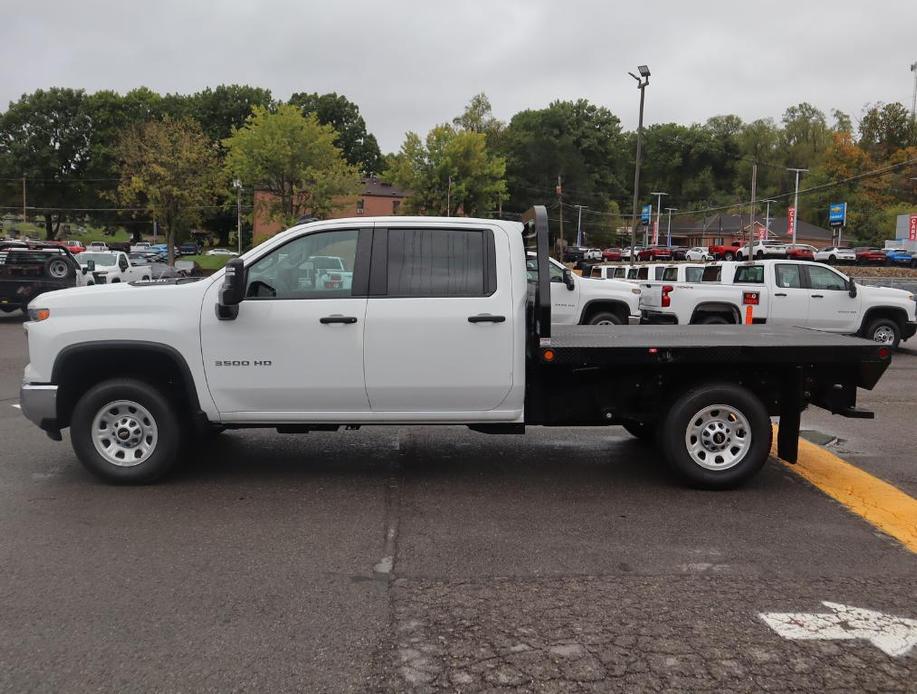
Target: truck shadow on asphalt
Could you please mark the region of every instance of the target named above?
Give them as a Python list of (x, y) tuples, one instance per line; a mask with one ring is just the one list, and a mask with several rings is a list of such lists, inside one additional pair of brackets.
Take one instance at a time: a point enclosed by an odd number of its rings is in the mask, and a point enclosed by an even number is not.
[[(633, 438), (618, 428), (555, 430), (535, 428), (525, 436), (489, 436), (468, 431), (462, 427), (403, 428), (384, 427), (352, 432), (279, 435), (266, 431), (228, 431), (203, 446), (167, 479), (175, 485), (211, 480), (266, 480), (295, 482), (324, 477), (355, 478), (396, 476), (407, 482), (479, 484), (486, 481), (527, 485), (594, 486), (641, 489), (687, 489), (669, 470), (654, 447)], [(769, 487), (777, 474), (781, 477), (787, 473), (773, 460), (746, 487)]]

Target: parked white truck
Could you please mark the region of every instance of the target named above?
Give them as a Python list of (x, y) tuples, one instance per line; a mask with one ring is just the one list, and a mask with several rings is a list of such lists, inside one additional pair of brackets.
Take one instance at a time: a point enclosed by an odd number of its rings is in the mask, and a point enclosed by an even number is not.
[[(555, 259), (550, 258), (550, 279), (553, 325), (635, 325), (640, 323), (639, 288), (627, 282), (615, 280), (603, 281), (599, 278), (583, 277), (577, 275)], [(530, 280), (538, 276), (537, 256), (530, 252), (527, 257), (527, 270)]]
[[(771, 416), (779, 416), (778, 452), (785, 460), (796, 460), (801, 408), (809, 402), (846, 416), (870, 416), (855, 407), (858, 387), (872, 388), (889, 365), (891, 349), (866, 341), (803, 330), (726, 326), (699, 331), (684, 327), (552, 326), (551, 269), (546, 208), (535, 207), (524, 224), (486, 219), (390, 217), (333, 220), (299, 225), (264, 242), (208, 278), (69, 289), (42, 294), (29, 305), (29, 357), (20, 394), (21, 412), (57, 441), (66, 427), (79, 460), (94, 474), (114, 483), (146, 483), (163, 476), (188, 447), (188, 439), (216, 428), (275, 427), (284, 434), (375, 425), (462, 424), (486, 434), (522, 434), (527, 426), (598, 426), (620, 423), (637, 436), (655, 440), (671, 467), (693, 484), (710, 488), (734, 487), (756, 473), (769, 457), (772, 435)], [(353, 273), (350, 288), (311, 282), (315, 268), (300, 258), (338, 256)], [(526, 244), (536, 253), (534, 271), (527, 267)]]
[(700, 282), (658, 282), (642, 284), (641, 303), (642, 322), (653, 324), (733, 324), (746, 322), (749, 316), (754, 323), (808, 327), (830, 332), (861, 336), (896, 348), (901, 340), (907, 340), (917, 332), (917, 305), (914, 294), (898, 289), (860, 285), (831, 267), (816, 262), (764, 260), (750, 263), (725, 262), (705, 267)]
[(151, 279), (151, 270), (148, 264), (139, 265), (134, 263), (127, 254), (121, 251), (107, 251), (101, 252), (87, 251), (74, 256), (80, 264), (85, 278), (84, 283), (90, 285), (124, 283)]

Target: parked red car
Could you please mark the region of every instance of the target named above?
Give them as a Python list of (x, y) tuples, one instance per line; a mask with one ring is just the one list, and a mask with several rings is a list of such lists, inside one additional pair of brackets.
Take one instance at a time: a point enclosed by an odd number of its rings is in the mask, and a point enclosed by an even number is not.
[(650, 261), (665, 260), (671, 260), (672, 256), (671, 248), (660, 246), (650, 246), (639, 251), (637, 255), (638, 259), (642, 261), (646, 260)]
[(608, 261), (620, 261), (622, 258), (622, 250), (618, 248), (607, 248), (602, 251), (603, 260)]
[(60, 243), (69, 250), (71, 254), (75, 255), (86, 251), (86, 247), (81, 241), (75, 240), (67, 240)]
[(727, 245), (723, 244), (716, 244), (708, 246), (708, 252), (713, 256), (715, 260), (731, 260), (735, 259), (737, 251), (742, 245), (742, 241), (734, 241)]
[(787, 246), (786, 257), (793, 260), (804, 260), (813, 261), (815, 260), (813, 248), (805, 245), (793, 245), (791, 244)]
[(887, 256), (885, 251), (881, 249), (870, 247), (855, 248), (857, 265), (885, 265), (887, 261)]

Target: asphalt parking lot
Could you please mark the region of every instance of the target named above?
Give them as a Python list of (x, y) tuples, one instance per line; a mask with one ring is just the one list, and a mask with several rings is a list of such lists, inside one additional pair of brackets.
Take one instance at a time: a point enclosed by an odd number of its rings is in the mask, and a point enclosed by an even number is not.
[[(151, 487), (117, 488), (99, 484), (78, 466), (67, 441), (52, 443), (14, 408), (26, 352), (21, 320), (3, 316), (0, 326), (0, 691), (395, 691), (519, 689), (541, 691), (802, 690), (915, 691), (917, 648), (894, 656), (865, 639), (787, 640), (766, 624), (761, 613), (830, 613), (825, 601), (917, 620), (917, 556), (774, 460), (746, 489), (704, 493), (676, 486), (650, 449), (619, 429), (533, 430), (525, 436), (487, 436), (456, 427), (366, 429), (354, 432), (284, 436), (262, 431), (228, 432), (167, 481)], [(917, 351), (900, 352), (878, 388), (860, 403), (877, 411), (877, 421), (852, 421), (807, 411), (802, 427), (837, 454), (913, 496), (917, 494), (912, 413), (917, 402)]]

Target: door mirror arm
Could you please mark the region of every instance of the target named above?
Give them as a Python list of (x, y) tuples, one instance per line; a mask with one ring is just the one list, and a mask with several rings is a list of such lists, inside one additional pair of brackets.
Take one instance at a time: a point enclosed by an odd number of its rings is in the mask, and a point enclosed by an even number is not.
[(569, 269), (565, 269), (563, 272), (563, 281), (569, 291), (573, 291), (575, 287), (575, 282), (572, 271)]
[(247, 270), (241, 258), (236, 258), (226, 263), (223, 284), (220, 290), (218, 302), (216, 306), (216, 315), (219, 320), (235, 320), (238, 315), (240, 303), (244, 300), (245, 290), (247, 283)]
[(851, 298), (855, 298), (857, 295), (857, 286), (855, 282), (854, 278), (850, 277), (848, 285), (848, 293)]

